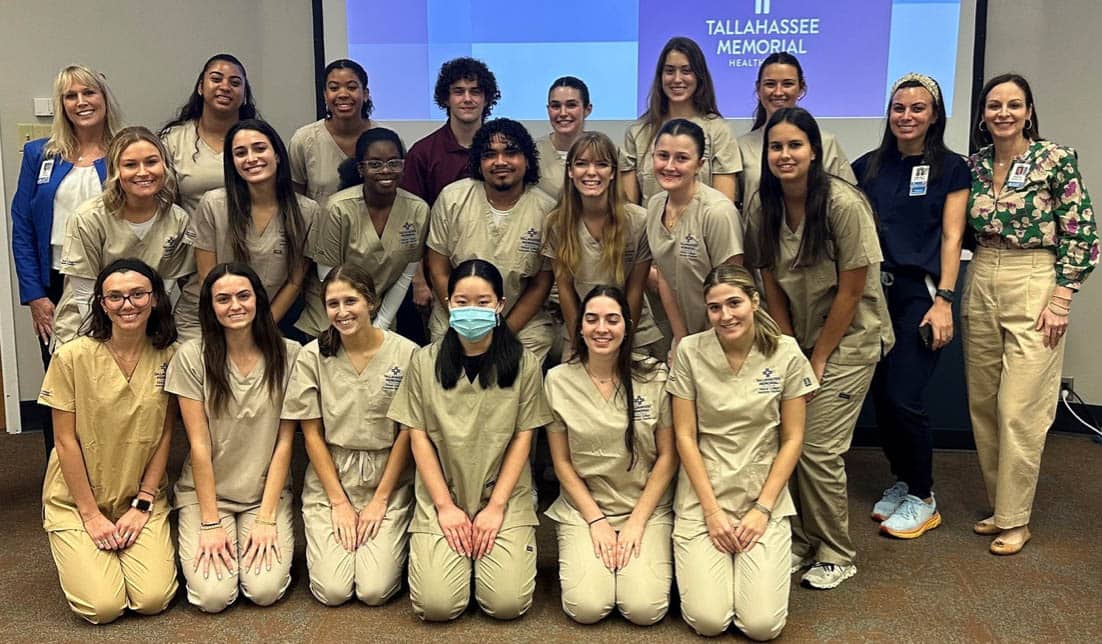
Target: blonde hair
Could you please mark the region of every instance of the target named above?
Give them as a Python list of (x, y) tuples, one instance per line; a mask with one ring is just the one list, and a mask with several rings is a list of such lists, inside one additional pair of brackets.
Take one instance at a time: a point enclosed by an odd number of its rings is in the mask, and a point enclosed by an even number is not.
[(606, 209), (611, 219), (604, 229), (600, 266), (613, 275), (616, 285), (623, 287), (625, 279), (624, 257), (629, 225), (626, 203), (619, 190), (618, 152), (616, 146), (607, 135), (599, 132), (583, 132), (573, 144), (567, 154), (562, 195), (556, 208), (548, 217), (548, 229), (558, 231), (559, 248), (555, 248), (559, 264), (572, 276), (578, 270), (581, 260), (581, 242), (578, 237), (577, 230), (582, 214), (581, 196), (573, 182), (571, 172), (574, 161), (584, 153), (588, 153), (593, 160), (609, 162), (612, 173), (609, 187), (606, 193)]
[[(721, 284), (731, 286), (742, 291), (750, 298), (758, 297), (759, 303), (763, 299), (753, 277), (746, 268), (740, 266), (720, 265), (710, 271), (703, 283), (703, 290), (705, 297), (712, 288)], [(779, 340), (782, 333), (779, 326), (760, 304), (753, 314), (754, 325), (753, 338), (754, 346), (763, 354), (770, 357), (775, 353), (779, 345)]]
[(44, 157), (58, 157), (70, 161), (75, 161), (79, 153), (79, 147), (74, 127), (64, 108), (64, 94), (75, 84), (80, 84), (96, 89), (103, 97), (105, 113), (101, 144), (105, 147), (121, 126), (121, 112), (104, 76), (83, 65), (73, 64), (60, 70), (54, 82), (53, 105), (54, 116), (51, 127), (51, 134), (44, 148)]
[(154, 145), (162, 159), (165, 169), (163, 185), (156, 195), (158, 213), (167, 211), (175, 201), (177, 184), (175, 172), (163, 142), (145, 126), (129, 126), (118, 132), (111, 140), (107, 152), (107, 177), (104, 183), (102, 197), (107, 213), (118, 216), (127, 198), (121, 187), (119, 177), (119, 161), (124, 151), (133, 144), (144, 141)]

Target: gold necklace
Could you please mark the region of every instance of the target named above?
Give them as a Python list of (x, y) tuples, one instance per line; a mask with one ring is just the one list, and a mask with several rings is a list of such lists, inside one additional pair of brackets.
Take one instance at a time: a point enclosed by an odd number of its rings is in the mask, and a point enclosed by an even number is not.
[(121, 370), (127, 382), (130, 383), (136, 369), (137, 364), (140, 358), (140, 353), (132, 357), (131, 359), (133, 363), (128, 370), (126, 363), (114, 349), (111, 345), (111, 340), (106, 340), (104, 344)]
[(605, 379), (599, 378), (590, 371), (588, 367), (584, 368), (591, 380), (600, 385), (613, 383), (618, 381), (618, 377), (614, 375), (613, 377)]

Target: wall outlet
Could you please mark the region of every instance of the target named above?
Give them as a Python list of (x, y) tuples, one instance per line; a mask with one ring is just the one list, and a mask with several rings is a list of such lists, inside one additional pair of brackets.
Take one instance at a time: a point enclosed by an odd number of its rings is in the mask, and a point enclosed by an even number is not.
[(1061, 383), (1060, 387), (1061, 391), (1065, 390), (1070, 391), (1074, 391), (1074, 377), (1068, 376), (1062, 376), (1061, 379)]

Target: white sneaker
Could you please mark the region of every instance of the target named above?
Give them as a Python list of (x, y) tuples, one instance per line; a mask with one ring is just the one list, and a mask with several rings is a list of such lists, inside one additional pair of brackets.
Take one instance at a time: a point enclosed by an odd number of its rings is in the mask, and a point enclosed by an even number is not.
[(823, 590), (835, 588), (846, 580), (857, 574), (857, 568), (854, 564), (846, 565), (817, 562), (801, 577), (801, 584), (806, 587)]
[(893, 514), (880, 525), (881, 532), (895, 537), (905, 539), (913, 539), (921, 536), (927, 531), (938, 527), (941, 523), (941, 517), (936, 507), (936, 502), (931, 492), (931, 503), (927, 503), (915, 496), (908, 494)]
[(904, 497), (908, 494), (908, 486), (905, 482), (897, 481), (896, 483), (884, 491), (880, 500), (875, 504), (871, 513), (872, 519), (881, 522), (889, 518), (898, 508), (902, 502)]
[(790, 553), (790, 574), (794, 574), (810, 566), (814, 561), (809, 557), (803, 557), (795, 553)]

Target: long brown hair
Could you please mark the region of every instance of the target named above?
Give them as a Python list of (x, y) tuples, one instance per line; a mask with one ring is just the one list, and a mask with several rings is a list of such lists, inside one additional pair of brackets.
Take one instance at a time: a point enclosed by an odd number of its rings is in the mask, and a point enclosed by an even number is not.
[[(372, 318), (380, 303), (373, 280), (369, 273), (355, 264), (347, 263), (338, 266), (330, 270), (322, 282), (320, 295), (324, 310), (328, 287), (338, 281), (346, 283), (364, 297), (373, 309)], [(336, 355), (342, 343), (339, 331), (331, 324), (318, 335), (319, 351), (323, 357), (331, 357)]]
[(693, 106), (699, 116), (705, 117), (713, 115), (721, 117), (716, 98), (714, 84), (706, 63), (706, 59), (699, 45), (688, 37), (674, 37), (669, 40), (659, 54), (656, 65), (655, 73), (648, 96), (648, 108), (640, 118), (644, 123), (644, 128), (648, 133), (648, 149), (654, 140), (659, 129), (669, 114), (669, 100), (665, 93), (662, 83), (663, 70), (667, 56), (672, 52), (676, 51), (685, 55), (697, 80), (697, 85), (692, 97)]
[(564, 188), (557, 206), (548, 217), (547, 224), (548, 230), (557, 230), (558, 246), (555, 250), (559, 265), (572, 277), (580, 266), (582, 242), (577, 233), (582, 215), (582, 202), (580, 193), (574, 185), (571, 175), (572, 165), (578, 157), (586, 153), (590, 159), (609, 163), (612, 175), (606, 194), (606, 210), (609, 218), (602, 235), (601, 267), (613, 276), (616, 283), (621, 285), (625, 282), (624, 257), (630, 224), (624, 199), (618, 187), (619, 175), (617, 148), (608, 136), (599, 132), (583, 132), (568, 151), (565, 167)]
[[(720, 265), (710, 271), (703, 282), (703, 292), (706, 298), (711, 289), (721, 284), (731, 286), (744, 292), (748, 298), (753, 299), (756, 295), (760, 302), (765, 301), (749, 271), (742, 266)], [(763, 307), (759, 306), (753, 313), (754, 326), (753, 339), (754, 348), (769, 358), (776, 352), (782, 332), (779, 326)]]

